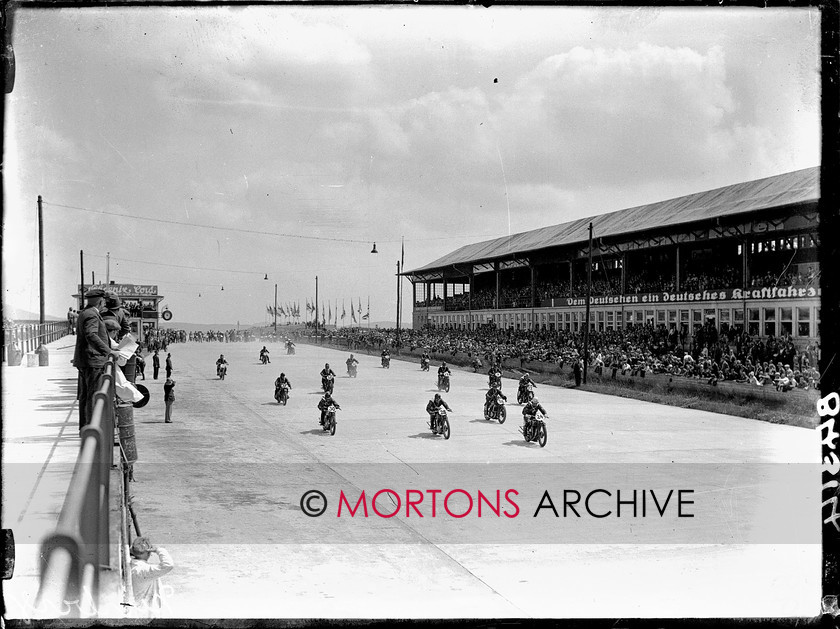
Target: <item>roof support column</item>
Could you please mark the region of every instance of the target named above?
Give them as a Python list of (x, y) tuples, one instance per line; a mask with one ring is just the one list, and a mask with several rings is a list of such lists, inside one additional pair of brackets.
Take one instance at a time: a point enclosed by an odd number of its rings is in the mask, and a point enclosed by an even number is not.
[(500, 276), (499, 263), (495, 261), (494, 266), (496, 285), (496, 290), (494, 306), (495, 310), (500, 308)]
[(622, 295), (626, 293), (626, 288), (627, 272), (626, 274), (627, 266), (627, 256), (626, 252), (622, 252), (621, 265), (622, 265), (621, 274), (621, 293)]
[(742, 277), (741, 288), (746, 289), (749, 284), (749, 254), (750, 240), (748, 236), (745, 236), (742, 242)]
[(573, 261), (571, 258), (568, 262), (569, 266), (569, 284), (568, 297), (573, 297), (574, 289)]
[(531, 308), (536, 307), (536, 266), (530, 266), (530, 282), (531, 286), (530, 295), (530, 304)]
[(681, 248), (678, 243), (676, 246), (676, 263), (675, 286), (675, 291), (678, 292), (680, 291), (681, 279), (680, 269), (681, 265), (681, 258), (680, 254)]

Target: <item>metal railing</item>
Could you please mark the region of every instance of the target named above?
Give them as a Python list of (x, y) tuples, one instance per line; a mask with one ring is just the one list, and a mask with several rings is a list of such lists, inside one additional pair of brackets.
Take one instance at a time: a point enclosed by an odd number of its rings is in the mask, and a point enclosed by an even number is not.
[(109, 568), (110, 560), (109, 518), (110, 474), (113, 454), (115, 410), (114, 359), (109, 358), (92, 399), (93, 409), (91, 423), (82, 429), (80, 449), (68, 490), (55, 531), (44, 538), (41, 545), (41, 579), (36, 605), (36, 615), (46, 618), (76, 618), (95, 617), (99, 606), (100, 568)]
[(8, 362), (8, 349), (15, 347), (24, 354), (34, 351), (42, 344), (46, 344), (59, 339), (71, 333), (69, 321), (60, 321), (41, 324), (24, 324), (3, 328), (3, 345), (2, 362)]

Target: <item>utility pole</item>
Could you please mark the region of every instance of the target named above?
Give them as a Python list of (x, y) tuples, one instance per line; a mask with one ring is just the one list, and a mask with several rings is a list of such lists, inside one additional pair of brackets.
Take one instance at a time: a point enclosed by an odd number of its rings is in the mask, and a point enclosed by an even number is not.
[(84, 280), (84, 271), (83, 250), (80, 250), (80, 284), (79, 307), (79, 312), (83, 311), (84, 303), (84, 295), (85, 291)]
[(106, 252), (106, 283), (105, 281), (106, 286), (110, 285), (110, 252)]
[(277, 320), (277, 285), (275, 282), (274, 301), (274, 330), (276, 336)]
[(45, 324), (45, 305), (44, 282), (44, 255), (43, 232), (42, 198), (39, 194), (37, 198), (38, 218), (39, 261), (39, 289), (40, 295), (39, 302), (39, 324)]
[(592, 240), (593, 226), (590, 221), (589, 228), (589, 241), (588, 260), (587, 283), (585, 319), (584, 342), (584, 356), (583, 383), (586, 384), (587, 380), (587, 374), (589, 358), (588, 347), (589, 342), (590, 320), (591, 283), (592, 255)]
[(316, 291), (315, 298), (315, 329), (317, 334), (319, 323), (319, 318), (318, 320), (319, 315), (318, 311), (319, 305), (318, 300), (319, 302), (318, 295), (318, 276), (315, 276), (315, 287)]
[(399, 259), (396, 263), (396, 273), (397, 285), (396, 289), (397, 297), (396, 307), (397, 305), (396, 316), (396, 324), (397, 328), (396, 333), (396, 339), (397, 347), (399, 347), (400, 339), (400, 303), (399, 305), (400, 297), (400, 263)]

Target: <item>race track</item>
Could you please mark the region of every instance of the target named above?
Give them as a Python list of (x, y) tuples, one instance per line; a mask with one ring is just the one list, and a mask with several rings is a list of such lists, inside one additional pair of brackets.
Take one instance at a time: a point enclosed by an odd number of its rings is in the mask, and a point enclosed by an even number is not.
[[(548, 445), (526, 444), (519, 433), (521, 410), (515, 402), (515, 381), (505, 379), (509, 418), (504, 425), (482, 419), (487, 376), (453, 368), (452, 391), (443, 395), (453, 410), (451, 440), (432, 436), (426, 424), (425, 404), (434, 394), (435, 371), (421, 372), (418, 364), (392, 359), (390, 370), (380, 369), (378, 357), (360, 356), (358, 379), (347, 378), (343, 362), (349, 354), (303, 344), (288, 358), (280, 346), (270, 346), (272, 364), (258, 364), (259, 344), (188, 343), (171, 346), (176, 394), (172, 424), (163, 424), (163, 377), (153, 382), (148, 359), (145, 383), (153, 393), (149, 406), (135, 412), (139, 457), (132, 487), (142, 532), (172, 552), (177, 568), (167, 577), (167, 615), (188, 617), (580, 617), (813, 615), (819, 611), (820, 551), (819, 522), (819, 444), (815, 431), (547, 386), (536, 389), (550, 415)], [(319, 371), (327, 361), (338, 374), (334, 396), (341, 405), (335, 437), (318, 427)], [(570, 487), (585, 496), (594, 488), (605, 490), (592, 499), (592, 514), (564, 514), (562, 492)], [(654, 514), (649, 491), (689, 490), (679, 518), (676, 492), (662, 517)], [(648, 491), (645, 518), (603, 492)], [(301, 494), (314, 489), (326, 496), (329, 506), (321, 517), (307, 517), (301, 509)], [(273, 401), (273, 380), (284, 370), (294, 386), (288, 406)], [(354, 507), (364, 490), (370, 517), (349, 516), (340, 496)], [(231, 364), (225, 381), (215, 378), (214, 362), (222, 352)], [(558, 518), (545, 507), (534, 517), (545, 491), (550, 492)], [(483, 516), (477, 517), (478, 491), (485, 496)]]

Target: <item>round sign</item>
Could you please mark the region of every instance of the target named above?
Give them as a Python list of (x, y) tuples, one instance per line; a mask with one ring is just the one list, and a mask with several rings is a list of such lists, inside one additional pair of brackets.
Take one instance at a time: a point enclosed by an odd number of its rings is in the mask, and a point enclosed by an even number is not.
[(172, 319), (172, 315), (171, 311), (167, 310), (166, 310), (161, 314), (162, 318), (166, 321), (168, 321)]

